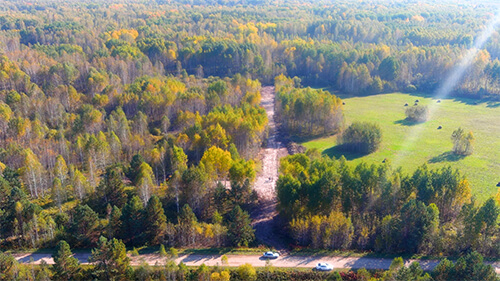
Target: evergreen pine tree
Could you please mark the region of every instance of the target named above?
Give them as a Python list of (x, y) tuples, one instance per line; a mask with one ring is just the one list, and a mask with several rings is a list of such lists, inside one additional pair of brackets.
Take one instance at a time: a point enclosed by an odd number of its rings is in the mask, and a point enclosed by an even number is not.
[(250, 218), (248, 213), (244, 211), (237, 205), (230, 213), (228, 230), (229, 232), (229, 238), (233, 246), (247, 246), (255, 239), (254, 230), (250, 224), (251, 222)]
[(54, 273), (54, 280), (76, 280), (80, 272), (79, 262), (76, 258), (72, 257), (72, 253), (69, 245), (65, 240), (60, 240), (56, 247), (56, 252), (52, 255), (54, 262), (52, 269)]
[(146, 209), (146, 231), (147, 241), (149, 241), (151, 245), (156, 245), (162, 242), (164, 236), (166, 231), (167, 223), (166, 225), (167, 220), (165, 215), (164, 210), (158, 197), (154, 195), (149, 199)]

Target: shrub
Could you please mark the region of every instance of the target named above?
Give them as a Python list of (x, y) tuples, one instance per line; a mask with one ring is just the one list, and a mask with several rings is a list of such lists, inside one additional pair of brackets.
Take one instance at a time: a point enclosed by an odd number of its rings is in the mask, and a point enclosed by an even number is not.
[(246, 264), (239, 266), (237, 270), (239, 276), (241, 280), (248, 280), (252, 281), (257, 279), (257, 273), (254, 267), (250, 264), (246, 263)]
[(416, 105), (416, 106), (406, 108), (405, 112), (406, 116), (406, 119), (413, 122), (423, 122), (427, 121), (429, 115), (429, 111), (427, 106)]
[(473, 134), (472, 132), (466, 133), (463, 129), (459, 128), (453, 132), (451, 138), (453, 142), (453, 153), (457, 155), (464, 155), (462, 156), (471, 155), (473, 152), (473, 144), (475, 139)]
[(415, 92), (417, 91), (417, 87), (415, 85), (409, 84), (411, 85), (407, 85), (405, 89), (405, 91), (410, 93)]
[(382, 133), (380, 128), (377, 124), (373, 123), (365, 122), (354, 122), (350, 127), (346, 129), (342, 136), (341, 141), (344, 148), (350, 151), (361, 153), (371, 153), (377, 150), (380, 145), (382, 138)]

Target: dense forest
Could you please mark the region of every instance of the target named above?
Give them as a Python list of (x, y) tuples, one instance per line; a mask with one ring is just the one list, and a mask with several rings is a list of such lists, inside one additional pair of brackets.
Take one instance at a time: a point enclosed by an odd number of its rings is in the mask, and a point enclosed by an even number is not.
[[(339, 133), (345, 129), (342, 100), (333, 94), (369, 95), (393, 91), (433, 92), (474, 45), (474, 38), (494, 16), (491, 2), (449, 1), (376, 1), (216, 0), (99, 1), (53, 0), (27, 1), (3, 0), (0, 9), (0, 244), (1, 250), (55, 248), (66, 253), (72, 248), (92, 248), (98, 275), (111, 272), (99, 265), (106, 254), (119, 258), (121, 253), (106, 253), (107, 249), (145, 246), (190, 247), (256, 246), (250, 215), (258, 199), (252, 187), (260, 167), (257, 155), (269, 133), (267, 114), (260, 104), (262, 85), (276, 85), (276, 121), (289, 135), (305, 137)], [(424, 165), (411, 175), (389, 164), (351, 166), (344, 158), (332, 159), (313, 151), (289, 156), (281, 162), (277, 191), (279, 212), (286, 222), (286, 231), (293, 245), (321, 249), (351, 249), (389, 253), (461, 255), (475, 251), (486, 256), (499, 256), (498, 198), (479, 203), (471, 196), (469, 182), (460, 172), (447, 168), (432, 170)], [(494, 32), (451, 94), (479, 99), (500, 99), (500, 33)], [(214, 276), (196, 280), (226, 280), (225, 274), (201, 268), (196, 271), (172, 264), (159, 271), (148, 268), (131, 270), (122, 256), (120, 274), (143, 281), (146, 273), (159, 280), (172, 280), (172, 275)], [(425, 276), (415, 267), (411, 274), (398, 266), (387, 280), (395, 280), (398, 273), (439, 280), (439, 273)], [(32, 279), (44, 280), (57, 273), (42, 266), (31, 272)], [(1, 255), (0, 265), (16, 264), (8, 255)], [(228, 271), (233, 281), (247, 273)], [(271, 279), (269, 273), (259, 271), (259, 280)], [(456, 274), (451, 263), (440, 269)]]
[(280, 212), (288, 219), (291, 234), (298, 245), (329, 249), (345, 249), (352, 248), (386, 252), (457, 255), (474, 249), (488, 256), (498, 256), (498, 227), (497, 222), (500, 209), (497, 202), (492, 198), (480, 205), (473, 202), (470, 185), (466, 178), (458, 171), (447, 168), (431, 171), (425, 164), (411, 175), (404, 174), (398, 169), (394, 170), (389, 163), (378, 165), (368, 165), (364, 163), (354, 167), (347, 164), (345, 158), (334, 160), (320, 155), (311, 149), (307, 154), (298, 154), (284, 158), (281, 163), (281, 176), (277, 185)]

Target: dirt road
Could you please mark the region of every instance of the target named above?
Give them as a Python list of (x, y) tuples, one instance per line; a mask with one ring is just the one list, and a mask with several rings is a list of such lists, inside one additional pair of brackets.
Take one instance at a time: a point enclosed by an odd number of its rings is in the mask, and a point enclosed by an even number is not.
[(254, 185), (254, 189), (257, 193), (259, 198), (259, 207), (251, 214), (253, 222), (252, 224), (255, 230), (256, 238), (260, 243), (279, 250), (284, 250), (286, 246), (280, 236), (276, 226), (277, 222), (277, 214), (276, 207), (277, 203), (276, 196), (275, 187), (278, 176), (279, 159), (287, 154), (287, 150), (279, 138), (279, 133), (274, 118), (274, 104), (275, 96), (274, 87), (262, 87), (261, 94), (261, 106), (265, 108), (269, 121), (268, 126), (269, 130), (269, 134), (266, 148), (261, 150), (259, 157), (262, 163), (262, 169), (258, 175)]
[[(286, 255), (274, 260), (271, 260), (271, 264), (276, 267), (301, 268), (313, 268), (318, 262), (326, 262), (331, 264), (334, 268), (355, 269), (363, 268), (370, 269), (388, 269), (393, 259), (383, 258), (351, 257), (332, 257), (310, 256), (290, 256)], [(181, 255), (175, 261), (177, 264), (182, 262), (189, 266), (198, 266), (202, 264), (210, 266), (222, 265), (221, 260), (222, 255)], [(266, 265), (266, 260), (257, 255), (227, 255), (228, 259), (228, 266), (235, 267), (248, 263), (256, 267), (262, 267)], [(16, 259), (21, 262), (28, 263), (32, 260), (34, 264), (40, 264), (42, 260), (49, 264), (53, 264), (53, 260), (51, 254), (33, 253), (31, 254), (15, 254)], [(139, 265), (143, 262), (153, 265), (157, 264), (159, 265), (164, 264), (166, 260), (155, 254), (146, 254), (131, 258), (132, 265)], [(437, 260), (420, 260), (419, 262), (423, 269), (427, 271), (431, 270), (440, 262)], [(91, 253), (78, 253), (74, 255), (83, 264), (87, 263)], [(485, 263), (493, 265), (497, 273), (500, 273), (500, 262), (487, 262)], [(416, 260), (405, 260), (407, 266)]]

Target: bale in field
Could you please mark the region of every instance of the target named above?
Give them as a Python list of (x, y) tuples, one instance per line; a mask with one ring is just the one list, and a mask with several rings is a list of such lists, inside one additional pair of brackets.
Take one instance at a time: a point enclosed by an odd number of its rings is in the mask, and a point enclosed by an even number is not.
[(408, 106), (408, 103), (405, 103), (404, 107), (405, 105), (405, 107)]
[(417, 103), (420, 101), (418, 99), (414, 101)]
[(438, 128), (438, 130), (442, 129), (442, 126), (438, 126), (437, 130)]

